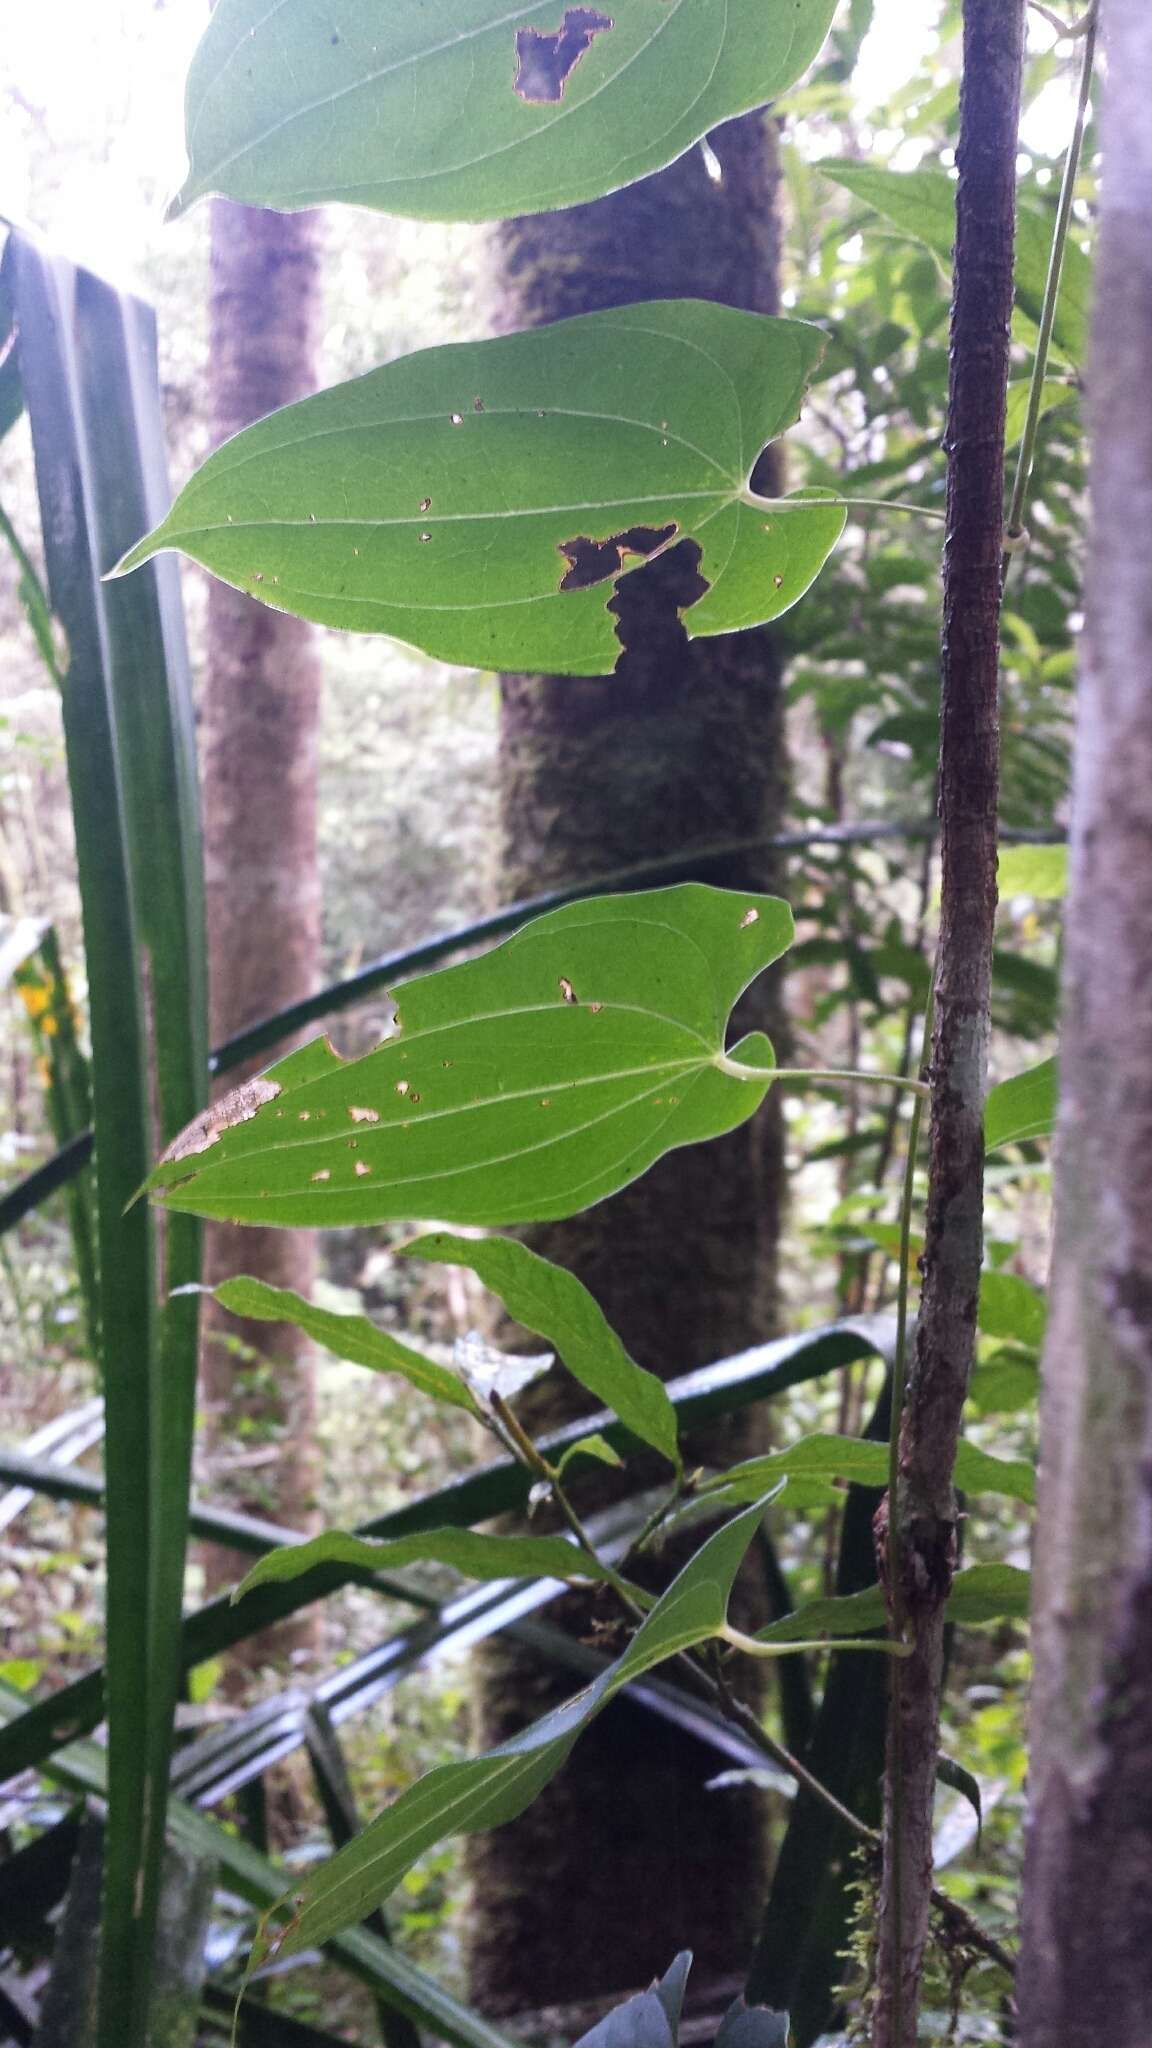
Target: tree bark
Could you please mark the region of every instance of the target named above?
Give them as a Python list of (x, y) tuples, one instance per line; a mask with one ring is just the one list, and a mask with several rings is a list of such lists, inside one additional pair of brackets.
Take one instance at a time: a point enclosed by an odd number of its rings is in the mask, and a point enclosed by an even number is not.
[[(317, 736), (321, 667), (313, 629), (213, 579), (209, 587), (207, 676), (202, 706), (204, 814), (212, 1043), (313, 991), (319, 970), (320, 900), (317, 864)], [(311, 214), (280, 215), (216, 200), (213, 207), (210, 280), (211, 418), (213, 445), (315, 388), (320, 326), (320, 263), (317, 219)], [(211, 1307), (206, 1319), (203, 1381), (215, 1451), (240, 1444), (257, 1462), (214, 1480), (232, 1503), (302, 1528), (310, 1519), (313, 1491), (313, 1368), (307, 1341), (291, 1326), (246, 1323)], [(316, 1271), (312, 1234), (213, 1224), (206, 1229), (205, 1278), (210, 1286), (241, 1270), (309, 1295)], [(236, 1579), (236, 1561), (229, 1552), (211, 1551), (207, 1573), (210, 1590)], [(258, 1061), (227, 1076), (228, 1087), (266, 1062)]]
[[(704, 1790), (716, 1758), (624, 1703), (592, 1728), (557, 1782), (520, 1822), (478, 1839), (469, 1854), (476, 1898), (470, 1956), (473, 1997), (500, 2014), (593, 1997), (647, 1982), (684, 1945), (696, 1949), (697, 1975), (741, 1973), (753, 1942), (767, 1877), (766, 1850), (756, 1793)], [(786, 790), (778, 651), (763, 631), (688, 644), (675, 608), (692, 592), (693, 563), (676, 552), (623, 584), (629, 651), (609, 680), (506, 677), (502, 691), (501, 772), (504, 895), (513, 897), (636, 862), (775, 830)], [(534, 1246), (581, 1275), (638, 1360), (666, 1377), (766, 1338), (775, 1326), (775, 1254), (780, 1202), (780, 1127), (773, 1107), (725, 1141), (667, 1159), (635, 1186), (583, 1216), (532, 1233)], [(700, 149), (628, 192), (562, 214), (514, 221), (501, 230), (502, 324), (510, 328), (659, 296), (699, 296), (765, 311), (775, 310), (777, 245), (774, 139), (762, 119), (748, 118), (716, 134), (712, 170)], [(508, 1646), (494, 1645), (480, 1659), (476, 1720), (485, 1747), (538, 1715), (564, 1690), (563, 1682)], [(709, 1442), (710, 1456), (740, 1455), (759, 1439), (760, 1419), (746, 1417)], [(771, 863), (751, 857), (709, 880), (770, 888), (779, 879)], [(750, 1009), (771, 1030), (776, 1005), (761, 992)], [(586, 1633), (596, 1617), (576, 1601), (568, 1624)], [(542, 1424), (586, 1406), (579, 1399), (533, 1418)]]
[(1012, 308), (1016, 163), (1025, 16), (1024, 0), (965, 0), (948, 421), (948, 524), (945, 550), (939, 801), (942, 849), (941, 916), (931, 1066), (931, 1144), (921, 1307), (900, 1435), (898, 1498), (889, 1505), (889, 1599), (894, 1623), (914, 1646), (908, 1662), (893, 1661), (873, 2048), (914, 2048), (932, 1877), (932, 1829), (943, 1661), (944, 1612), (957, 1559), (957, 1510), (952, 1474), (973, 1355), (982, 1252), (983, 1132), (997, 861), (999, 627), (1004, 516), (1004, 424)]
[(1100, 12), (1108, 59), (1103, 112), (1104, 169), (1091, 367), (1093, 526), (1076, 746), (1056, 1185), (1057, 1220), (1048, 1342), (1044, 1362), (1033, 1641), (1035, 1657), (1030, 1766), (1031, 1812), (1019, 1986), (1022, 2048), (1146, 2047), (1152, 2027), (1152, 901), (1148, 883), (1152, 846), (1152, 305), (1152, 18), (1145, 0), (1107, 0)]

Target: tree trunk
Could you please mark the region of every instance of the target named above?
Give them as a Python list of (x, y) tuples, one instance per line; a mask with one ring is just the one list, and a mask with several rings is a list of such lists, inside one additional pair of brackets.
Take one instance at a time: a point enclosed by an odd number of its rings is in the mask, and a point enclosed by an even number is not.
[[(476, 1899), (471, 1947), (472, 1995), (498, 2014), (594, 1997), (646, 1982), (684, 1945), (696, 1949), (698, 1976), (741, 1973), (753, 1943), (767, 1877), (766, 1846), (755, 1792), (704, 1789), (718, 1759), (628, 1704), (618, 1704), (593, 1727), (556, 1783), (521, 1821), (479, 1838), (469, 1853)], [(776, 829), (786, 786), (778, 655), (764, 631), (688, 644), (675, 609), (692, 591), (693, 564), (678, 550), (624, 584), (629, 651), (609, 680), (506, 677), (500, 736), (505, 897)], [(762, 1340), (773, 1332), (781, 1167), (780, 1126), (771, 1108), (730, 1138), (663, 1161), (640, 1183), (585, 1215), (532, 1233), (534, 1246), (580, 1274), (639, 1361), (667, 1377)], [(660, 296), (697, 296), (764, 311), (775, 310), (777, 238), (773, 136), (762, 119), (748, 118), (717, 133), (711, 165), (700, 149), (631, 191), (562, 214), (518, 220), (501, 229), (503, 324), (510, 328)], [(480, 1658), (476, 1721), (485, 1746), (533, 1718), (565, 1690), (564, 1683), (506, 1645), (493, 1645)], [(760, 1439), (760, 1420), (743, 1417), (709, 1441), (711, 1456), (741, 1455)], [(770, 888), (778, 878), (771, 861), (752, 855), (707, 879)], [(742, 1023), (773, 1024), (775, 1004), (761, 993)], [(580, 1600), (568, 1605), (569, 1624), (586, 1633), (593, 1617)], [(532, 1418), (537, 1424), (579, 1410), (580, 1398)]]
[(1109, 62), (1103, 114), (1104, 173), (1091, 371), (1093, 523), (1075, 771), (1051, 1314), (1044, 1370), (1035, 1594), (1030, 1826), (1020, 1983), (1023, 2048), (1146, 2047), (1152, 2028), (1152, 894), (1152, 416), (1147, 399), (1152, 373), (1152, 19), (1146, 0), (1106, 0), (1101, 12)]
[[(211, 1028), (213, 1044), (315, 989), (319, 966), (320, 906), (317, 864), (317, 736), (321, 666), (313, 629), (214, 580), (209, 587), (207, 676), (202, 708), (205, 841)], [(213, 444), (315, 389), (320, 315), (319, 237), (314, 214), (280, 215), (216, 200), (213, 210), (211, 258), (211, 424)], [(205, 1321), (204, 1388), (214, 1449), (252, 1460), (213, 1480), (230, 1502), (299, 1527), (308, 1524), (313, 1494), (313, 1367), (307, 1341), (291, 1326), (246, 1323), (213, 1309)], [(206, 1229), (205, 1278), (211, 1286), (240, 1271), (310, 1294), (315, 1272), (314, 1238), (308, 1232), (252, 1229), (217, 1223)], [(236, 1561), (229, 1552), (209, 1552), (209, 1589), (236, 1579)], [(227, 1075), (228, 1087), (266, 1062), (261, 1060)]]

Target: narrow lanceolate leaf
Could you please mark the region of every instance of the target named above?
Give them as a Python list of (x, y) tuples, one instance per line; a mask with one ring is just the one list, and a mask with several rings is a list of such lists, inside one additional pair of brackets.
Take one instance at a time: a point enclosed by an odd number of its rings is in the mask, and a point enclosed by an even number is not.
[(1050, 1134), (1054, 1127), (1057, 1107), (1058, 1076), (1056, 1059), (1051, 1058), (989, 1090), (985, 1108), (985, 1146), (990, 1152), (1004, 1145), (1031, 1140)]
[(684, 625), (692, 638), (757, 625), (786, 610), (806, 592), (838, 539), (846, 516), (837, 501), (764, 501), (751, 493), (749, 479), (763, 448), (794, 423), (825, 337), (812, 326), (693, 301), (668, 301), (590, 314), (529, 332), (419, 352), (274, 414), (226, 442), (193, 477), (162, 524), (124, 558), (123, 571), (173, 547), (275, 608), (337, 627), (390, 636), (447, 661), (561, 674), (609, 674), (622, 651), (611, 601), (619, 578), (677, 541), (691, 541), (695, 568), (687, 569)]
[(386, 1571), (417, 1563), (444, 1564), (480, 1581), (551, 1578), (604, 1580), (612, 1574), (562, 1536), (502, 1536), (445, 1527), (387, 1541), (373, 1540), (342, 1531), (328, 1531), (304, 1542), (267, 1553), (246, 1576), (233, 1596), (236, 1600), (260, 1584), (289, 1581), (320, 1565), (335, 1564), (359, 1571)]
[[(839, 159), (826, 159), (817, 168), (882, 215), (900, 234), (927, 245), (946, 271), (950, 271), (955, 232), (956, 185), (946, 172), (927, 167), (902, 172)], [(1053, 229), (1052, 218), (1025, 205), (1019, 206), (1016, 225), (1015, 284), (1017, 304), (1038, 325), (1044, 301)], [(1053, 332), (1055, 347), (1074, 364), (1083, 361), (1091, 283), (1091, 265), (1083, 250), (1071, 239), (1066, 245), (1061, 287)]]
[[(977, 1625), (1003, 1619), (1026, 1620), (1029, 1612), (1030, 1573), (1007, 1564), (983, 1564), (969, 1567), (957, 1573), (946, 1609), (947, 1621), (959, 1625)], [(884, 1627), (887, 1618), (882, 1587), (875, 1585), (854, 1594), (810, 1602), (758, 1632), (759, 1640), (780, 1643), (823, 1637), (841, 1638)]]
[(376, 1371), (397, 1373), (417, 1390), (476, 1415), (476, 1404), (460, 1375), (394, 1338), (364, 1316), (327, 1311), (311, 1303), (292, 1290), (277, 1288), (251, 1276), (239, 1276), (222, 1283), (215, 1291), (216, 1299), (229, 1311), (246, 1319), (290, 1323), (338, 1356)]
[[(759, 1498), (783, 1478), (819, 1476), (833, 1477), (871, 1487), (887, 1486), (889, 1453), (885, 1443), (845, 1436), (813, 1435), (785, 1449), (733, 1466), (717, 1484), (715, 1490), (727, 1506)], [(996, 1494), (1031, 1504), (1035, 1502), (1035, 1471), (1026, 1461), (1000, 1459), (965, 1441), (958, 1448), (955, 1472), (957, 1486), (972, 1494)], [(781, 1498), (786, 1509), (793, 1501), (791, 1485)]]
[[(479, 1240), (434, 1232), (404, 1248), (407, 1255), (470, 1268), (499, 1297), (512, 1317), (526, 1328), (548, 1340), (573, 1376), (642, 1440), (663, 1453), (674, 1464), (679, 1465), (676, 1414), (662, 1381), (633, 1362), (591, 1294), (575, 1275), (549, 1262), (516, 1240), (501, 1238)], [(770, 1479), (746, 1499), (759, 1498), (775, 1480)]]
[(690, 884), (667, 890), (591, 900), (548, 914), (479, 960), (413, 981), (400, 990), (398, 1030), (373, 1053), (346, 1063), (321, 1039), (268, 1070), (258, 1106), (246, 1105), (234, 1123), (175, 1141), (148, 1184), (170, 1209), (261, 1224), (326, 1226), (428, 1216), (454, 1223), (497, 1225), (570, 1215), (626, 1185), (668, 1150), (733, 1129), (755, 1111), (769, 1087), (775, 1055), (760, 1033), (723, 1052), (727, 1020), (738, 995), (792, 940), (792, 916), (784, 902)]
[(440, 1766), (423, 1777), (337, 1855), (313, 1873), (283, 1908), (292, 1913), (285, 1932), (279, 1937), (265, 1933), (253, 1951), (256, 1965), (273, 1950), (281, 1956), (294, 1954), (361, 1920), (385, 1899), (419, 1856), (446, 1836), (485, 1830), (517, 1817), (559, 1769), (582, 1731), (621, 1687), (664, 1660), (719, 1633), (724, 1624), (733, 1580), (761, 1517), (759, 1502), (715, 1533), (685, 1567), (642, 1624), (625, 1653), (588, 1688), (519, 1735), (482, 1756)]
[(717, 123), (770, 100), (801, 75), (824, 42), (836, 0), (613, 0), (610, 6), (565, 6), (562, 0), (391, 0), (331, 0), (319, 7), (314, 0), (220, 0), (190, 67), (186, 101), (189, 176), (170, 211), (177, 215), (205, 192), (288, 210), (337, 199), (417, 218), (477, 220), (561, 208), (617, 189), (673, 161)]

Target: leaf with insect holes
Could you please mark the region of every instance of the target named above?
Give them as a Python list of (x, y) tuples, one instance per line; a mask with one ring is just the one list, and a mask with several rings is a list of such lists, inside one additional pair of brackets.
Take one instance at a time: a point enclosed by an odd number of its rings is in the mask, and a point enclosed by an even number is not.
[(481, 220), (566, 207), (620, 188), (673, 161), (719, 123), (774, 98), (804, 72), (823, 43), (837, 0), (608, 0), (601, 7), (554, 0), (357, 0), (220, 0), (192, 61), (185, 100), (189, 175), (170, 212), (178, 215), (206, 192), (287, 210), (341, 200), (415, 218)]
[(985, 1147), (990, 1152), (1008, 1144), (1028, 1141), (1049, 1135), (1054, 1127), (1057, 1107), (1058, 1075), (1056, 1059), (1050, 1058), (990, 1089), (985, 1106)]
[(398, 1029), (371, 1054), (346, 1062), (321, 1038), (275, 1065), (263, 1079), (274, 1092), (249, 1118), (217, 1131), (207, 1150), (173, 1152), (150, 1176), (150, 1192), (171, 1209), (243, 1222), (295, 1226), (363, 1224), (425, 1216), (456, 1224), (498, 1225), (569, 1216), (627, 1185), (668, 1150), (719, 1135), (745, 1121), (765, 1099), (775, 1061), (770, 1041), (755, 1032), (726, 1053), (727, 1020), (740, 993), (792, 943), (792, 913), (782, 900), (688, 884), (664, 890), (585, 900), (550, 913), (478, 959), (410, 981), (399, 992)]
[(835, 499), (760, 500), (748, 483), (763, 448), (793, 424), (826, 338), (813, 326), (691, 300), (617, 308), (490, 340), (425, 350), (273, 414), (226, 442), (191, 479), (160, 526), (127, 554), (122, 574), (164, 549), (178, 549), (267, 604), (331, 626), (386, 635), (442, 659), (486, 668), (582, 675), (610, 673), (620, 655), (628, 574), (678, 541), (690, 543), (676, 579), (686, 631), (693, 638), (759, 625), (790, 608), (812, 584), (842, 532), (846, 512)]
[(278, 1288), (251, 1276), (238, 1276), (221, 1283), (214, 1291), (216, 1300), (231, 1313), (247, 1319), (290, 1324), (338, 1356), (377, 1372), (396, 1372), (418, 1391), (478, 1416), (477, 1404), (460, 1374), (414, 1350), (363, 1316), (332, 1312), (315, 1305), (291, 1290)]
[(263, 1929), (253, 1949), (253, 1968), (273, 1954), (283, 1958), (325, 1941), (334, 1933), (360, 1921), (386, 1898), (422, 1852), (451, 1835), (483, 1831), (517, 1817), (560, 1768), (581, 1732), (623, 1686), (680, 1651), (717, 1635), (725, 1623), (733, 1581), (762, 1516), (759, 1502), (714, 1533), (686, 1565), (643, 1622), (626, 1651), (592, 1685), (530, 1727), (484, 1755), (438, 1766), (417, 1782), (324, 1865), (312, 1870), (282, 1908), (292, 1914), (282, 1935)]
[[(435, 1231), (402, 1248), (404, 1255), (469, 1268), (498, 1296), (514, 1320), (552, 1344), (570, 1373), (600, 1402), (610, 1408), (633, 1433), (679, 1467), (676, 1413), (662, 1381), (633, 1361), (591, 1294), (574, 1274), (548, 1261), (517, 1240), (499, 1237), (479, 1240)], [(746, 1499), (758, 1498), (774, 1482), (770, 1480)]]
[(563, 1536), (514, 1536), (492, 1535), (468, 1529), (441, 1528), (388, 1540), (373, 1539), (338, 1530), (327, 1531), (298, 1544), (285, 1545), (262, 1556), (233, 1594), (234, 1601), (261, 1584), (286, 1582), (328, 1563), (365, 1571), (390, 1571), (416, 1563), (436, 1563), (454, 1568), (472, 1578), (485, 1581), (585, 1578), (599, 1581), (610, 1578), (611, 1571), (583, 1553)]

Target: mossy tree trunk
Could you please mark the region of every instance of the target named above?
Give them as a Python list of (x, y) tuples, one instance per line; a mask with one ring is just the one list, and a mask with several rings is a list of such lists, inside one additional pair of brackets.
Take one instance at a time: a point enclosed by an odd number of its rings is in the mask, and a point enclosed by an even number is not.
[[(759, 1795), (747, 1790), (705, 1790), (723, 1760), (624, 1702), (595, 1724), (554, 1786), (520, 1822), (477, 1839), (469, 1854), (475, 1893), (470, 1952), (472, 1995), (495, 2014), (591, 1998), (646, 1982), (684, 1945), (696, 1949), (698, 1979), (741, 1973), (753, 1943), (768, 1872)], [(627, 584), (627, 650), (614, 676), (600, 681), (511, 676), (503, 681), (500, 755), (505, 899), (639, 862), (767, 834), (778, 826), (786, 785), (778, 650), (764, 631), (688, 644), (676, 610), (691, 594), (695, 565), (674, 552)], [(534, 1231), (533, 1245), (581, 1275), (640, 1362), (668, 1377), (772, 1335), (781, 1168), (780, 1127), (771, 1109), (722, 1142), (672, 1156), (634, 1187), (576, 1220)], [(778, 291), (775, 134), (762, 118), (733, 122), (667, 172), (595, 205), (509, 223), (500, 232), (501, 324), (510, 329), (640, 300), (690, 295), (773, 312)], [(480, 1656), (476, 1710), (479, 1740), (489, 1745), (544, 1710), (566, 1686), (510, 1646), (494, 1645)], [(706, 878), (745, 887), (777, 884), (773, 862), (748, 854)], [(751, 1448), (764, 1423), (744, 1418), (708, 1445), (712, 1456)], [(585, 1634), (603, 1610), (572, 1600), (568, 1624)], [(761, 994), (747, 1019), (773, 1028), (774, 1000)], [(540, 1423), (564, 1413), (556, 1399)]]
[[(209, 587), (207, 675), (201, 704), (211, 1024), (213, 1044), (312, 991), (319, 969), (320, 899), (317, 863), (317, 740), (321, 670), (313, 629), (213, 579)], [(318, 223), (313, 214), (282, 215), (215, 201), (211, 245), (210, 408), (213, 446), (260, 417), (315, 390), (321, 307)], [(313, 1490), (313, 1363), (307, 1342), (290, 1326), (247, 1323), (214, 1310), (205, 1318), (204, 1391), (216, 1461), (214, 1489), (231, 1503), (301, 1528), (309, 1522)], [(209, 1285), (243, 1271), (309, 1295), (316, 1273), (312, 1234), (213, 1224), (206, 1229), (205, 1272)], [(233, 1583), (238, 1560), (218, 1550), (209, 1554), (209, 1585)], [(227, 1075), (227, 1087), (267, 1061)]]

